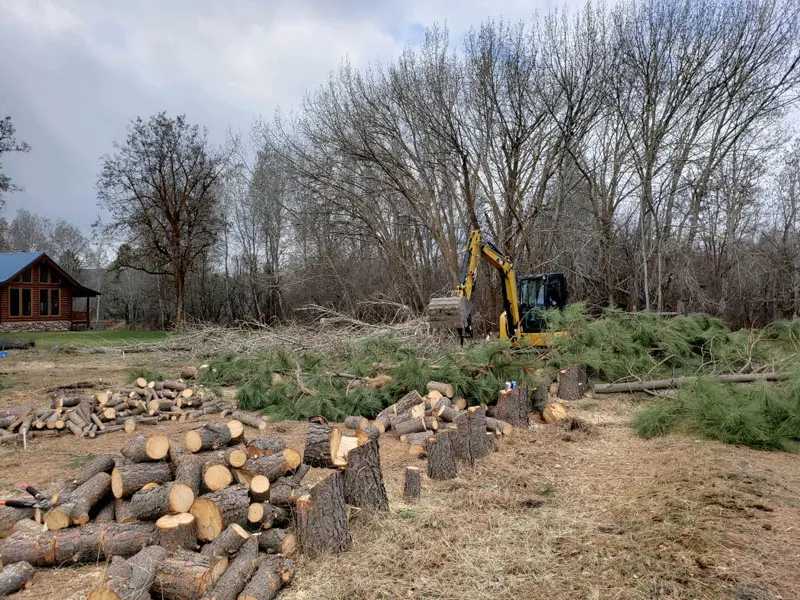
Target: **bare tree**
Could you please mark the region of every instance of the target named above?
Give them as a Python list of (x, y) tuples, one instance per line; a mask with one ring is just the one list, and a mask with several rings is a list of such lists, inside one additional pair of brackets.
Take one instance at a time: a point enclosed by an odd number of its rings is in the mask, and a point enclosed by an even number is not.
[[(0, 160), (2, 160), (2, 155), (9, 152), (27, 152), (31, 149), (27, 143), (16, 140), (15, 135), (16, 131), (10, 117), (8, 116), (0, 120)], [(10, 178), (2, 172), (2, 165), (0, 162), (0, 210), (4, 205), (3, 195), (10, 191), (18, 190), (11, 182)]]

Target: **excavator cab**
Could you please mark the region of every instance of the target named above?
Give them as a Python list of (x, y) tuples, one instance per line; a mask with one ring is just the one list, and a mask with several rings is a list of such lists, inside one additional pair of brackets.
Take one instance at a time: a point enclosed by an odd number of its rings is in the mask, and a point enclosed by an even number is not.
[(552, 308), (563, 309), (566, 304), (567, 294), (566, 280), (563, 273), (546, 273), (536, 275), (519, 277), (517, 283), (521, 329), (523, 333), (536, 333), (546, 330), (546, 324), (543, 319), (542, 314), (545, 309)]

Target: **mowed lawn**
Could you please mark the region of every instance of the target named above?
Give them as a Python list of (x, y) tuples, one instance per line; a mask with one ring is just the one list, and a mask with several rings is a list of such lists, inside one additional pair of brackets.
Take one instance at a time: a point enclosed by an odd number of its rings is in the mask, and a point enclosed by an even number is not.
[(121, 346), (146, 343), (160, 342), (168, 339), (169, 333), (164, 331), (145, 331), (116, 330), (112, 331), (85, 331), (26, 333), (12, 333), (0, 334), (0, 340), (33, 340), (37, 348), (47, 349), (56, 346), (95, 347)]

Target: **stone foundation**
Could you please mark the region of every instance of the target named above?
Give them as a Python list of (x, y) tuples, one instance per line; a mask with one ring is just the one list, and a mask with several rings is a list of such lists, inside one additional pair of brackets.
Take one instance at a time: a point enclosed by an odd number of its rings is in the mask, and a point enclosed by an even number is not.
[(70, 331), (71, 322), (68, 320), (60, 320), (58, 321), (36, 321), (14, 322), (6, 322), (0, 323), (0, 332), (34, 332), (57, 331)]

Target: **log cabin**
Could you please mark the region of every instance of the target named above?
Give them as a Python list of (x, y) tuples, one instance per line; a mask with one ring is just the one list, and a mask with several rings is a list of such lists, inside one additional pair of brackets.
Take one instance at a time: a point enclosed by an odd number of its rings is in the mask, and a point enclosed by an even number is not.
[[(82, 285), (45, 253), (37, 252), (0, 253), (0, 332), (21, 331), (52, 331), (90, 328), (89, 299), (101, 295), (96, 291)], [(75, 310), (72, 303), (78, 299), (85, 299), (85, 306)]]

